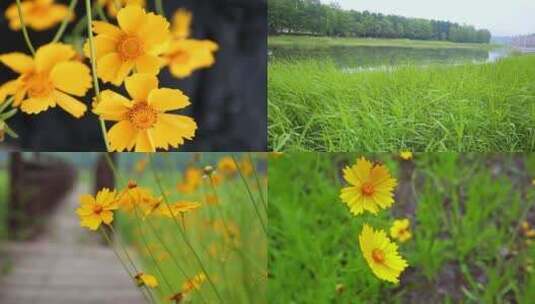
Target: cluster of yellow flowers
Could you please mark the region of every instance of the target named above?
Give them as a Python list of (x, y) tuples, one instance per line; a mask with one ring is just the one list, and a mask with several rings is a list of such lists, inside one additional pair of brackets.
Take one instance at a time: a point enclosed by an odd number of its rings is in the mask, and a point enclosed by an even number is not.
[[(362, 157), (351, 167), (347, 166), (343, 170), (343, 176), (350, 186), (341, 189), (340, 198), (348, 206), (351, 213), (356, 216), (362, 214), (366, 211), (376, 215), (380, 210), (391, 207), (394, 202), (393, 191), (397, 184), (396, 179), (392, 178), (385, 165), (379, 164), (374, 164)], [(365, 259), (373, 272), (378, 278), (398, 284), (400, 275), (409, 264), (399, 255), (397, 244), (391, 241), (384, 230), (376, 230), (369, 225), (365, 223), (358, 239), (361, 250)], [(404, 242), (411, 238), (410, 223), (409, 219), (395, 220), (390, 230), (392, 238)]]
[[(188, 77), (196, 70), (209, 67), (215, 63), (214, 52), (218, 50), (218, 45), (212, 41), (189, 38), (192, 14), (180, 8), (175, 14), (172, 25), (162, 16), (144, 10), (145, 0), (125, 0), (117, 1), (99, 0), (96, 5), (108, 7), (108, 13), (117, 18), (117, 25), (102, 21), (92, 21), (89, 37), (83, 48), (83, 54), (77, 52), (72, 46), (54, 41), (38, 48), (33, 57), (19, 52), (0, 55), (0, 62), (19, 74), (18, 78), (0, 86), (0, 103), (4, 103), (1, 108), (0, 115), (2, 126), (12, 137), (17, 135), (4, 123), (16, 113), (16, 108), (27, 114), (38, 114), (57, 105), (76, 118), (81, 118), (87, 110), (87, 106), (72, 96), (84, 97), (89, 89), (95, 88), (95, 96), (91, 111), (99, 117), (106, 146), (109, 151), (123, 151), (154, 152), (158, 149), (178, 148), (186, 140), (193, 140), (198, 125), (191, 117), (170, 113), (190, 106), (189, 98), (179, 89), (159, 88), (157, 75), (163, 67), (168, 66), (171, 73), (178, 78)], [(37, 30), (48, 29), (63, 20), (65, 24), (74, 17), (70, 9), (51, 0), (25, 0), (20, 7), (15, 3), (7, 9), (6, 14), (11, 28), (16, 30), (27, 27)], [(110, 90), (100, 91), (98, 80), (119, 87), (124, 84), (129, 98)], [(83, 55), (91, 59), (91, 70), (83, 62)], [(105, 121), (115, 122), (108, 132)], [(10, 104), (15, 110), (1, 114)], [(116, 10), (117, 3), (126, 6)], [(33, 53), (31, 42), (27, 39), (28, 46)]]

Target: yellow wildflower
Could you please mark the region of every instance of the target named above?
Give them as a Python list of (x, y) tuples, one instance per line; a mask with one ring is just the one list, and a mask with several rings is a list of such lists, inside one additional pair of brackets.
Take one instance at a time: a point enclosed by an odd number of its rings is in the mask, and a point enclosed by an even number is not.
[(192, 278), (186, 281), (182, 286), (182, 292), (186, 294), (194, 290), (198, 290), (206, 280), (206, 277), (204, 273), (199, 273)]
[(381, 209), (389, 208), (394, 201), (392, 192), (397, 183), (395, 179), (391, 177), (387, 169), (384, 165), (372, 165), (372, 163), (362, 157), (358, 159), (356, 164), (351, 167), (347, 166), (343, 169), (344, 178), (351, 186), (341, 189), (340, 199), (347, 204), (352, 214), (358, 215), (364, 212), (365, 210), (375, 214)]
[(106, 188), (104, 188), (97, 193), (96, 197), (86, 194), (81, 196), (80, 199), (81, 206), (75, 212), (79, 215), (81, 221), (80, 223), (81, 227), (86, 227), (92, 230), (97, 230), (100, 226), (103, 223), (108, 225), (112, 223), (113, 219), (113, 211), (118, 209), (117, 200), (115, 191), (111, 191)]
[(177, 184), (177, 190), (182, 193), (186, 194), (190, 194), (197, 190), (202, 180), (202, 176), (203, 174), (201, 169), (193, 167), (188, 167), (185, 172), (184, 175), (182, 182)]
[(157, 148), (167, 149), (184, 144), (185, 138), (190, 140), (194, 137), (197, 126), (192, 118), (181, 115), (166, 113), (168, 111), (172, 111), (184, 108), (190, 105), (189, 99), (180, 90), (164, 88), (158, 88), (158, 80), (155, 76), (147, 74), (135, 74), (125, 80), (126, 90), (133, 99), (132, 101), (110, 90), (103, 91), (99, 102), (94, 109), (94, 112), (106, 121), (118, 121), (108, 132), (109, 143), (113, 151), (131, 150), (135, 147), (135, 152), (155, 152)]
[(242, 174), (245, 176), (249, 176), (252, 174), (254, 167), (253, 169), (253, 165), (249, 159), (245, 158), (243, 158), (240, 162), (239, 166)]
[(218, 163), (218, 170), (222, 173), (226, 175), (234, 174), (237, 170), (237, 166), (232, 157), (228, 156), (225, 156), (220, 159)]
[[(54, 0), (27, 0), (21, 2), (21, 9), (26, 26), (35, 30), (38, 31), (49, 29), (69, 17), (69, 10), (67, 6), (63, 4), (58, 4), (54, 3)], [(12, 3), (5, 12), (6, 19), (9, 19), (9, 27), (13, 30), (21, 30), (21, 24), (16, 3)], [(75, 16), (70, 16), (71, 21)]]
[(115, 17), (117, 16), (118, 10), (117, 5), (119, 5), (119, 9), (129, 5), (137, 5), (141, 7), (145, 7), (146, 5), (146, 0), (98, 0), (98, 4), (103, 7), (106, 7), (108, 15)]
[(394, 221), (392, 226), (390, 229), (390, 236), (394, 239), (396, 239), (400, 241), (400, 242), (404, 242), (408, 240), (412, 237), (412, 234), (410, 230), (410, 220), (406, 218), (405, 219), (397, 220)]
[(195, 202), (179, 201), (169, 204), (161, 203), (152, 210), (155, 215), (165, 216), (163, 217), (173, 218), (179, 215), (196, 209), (201, 205)]
[(211, 183), (216, 187), (218, 186), (223, 182), (224, 178), (222, 175), (217, 172), (213, 172), (209, 177), (211, 179)]
[(404, 160), (411, 160), (413, 157), (413, 153), (410, 151), (404, 151), (400, 152), (400, 158)]
[(215, 42), (208, 40), (180, 39), (172, 42), (171, 44), (163, 56), (165, 63), (169, 65), (169, 69), (172, 75), (180, 79), (190, 76), (195, 70), (211, 67), (215, 62), (215, 58), (214, 54), (219, 48)]
[(22, 111), (29, 114), (36, 114), (58, 105), (76, 118), (80, 118), (87, 109), (86, 105), (69, 95), (83, 97), (92, 86), (89, 68), (83, 64), (74, 60), (76, 53), (71, 46), (59, 43), (54, 43), (43, 46), (38, 49), (34, 58), (22, 53), (11, 53), (0, 55), (1, 62), (20, 75), (16, 80), (9, 81), (0, 87), (0, 101), (4, 100), (7, 96), (14, 95), (14, 107), (20, 106)]
[[(117, 19), (119, 27), (105, 22), (97, 21), (93, 22), (93, 31), (97, 34), (94, 40), (97, 64), (97, 74), (105, 83), (110, 82), (118, 87), (135, 67), (137, 72), (155, 75), (159, 72), (162, 61), (157, 57), (165, 48), (166, 43), (170, 37), (169, 24), (164, 17), (149, 13), (137, 5), (130, 5), (118, 11)], [(83, 48), (86, 56), (90, 56), (89, 42)]]
[(185, 9), (179, 9), (174, 13), (173, 21), (172, 32), (175, 38), (182, 39), (188, 38), (190, 35), (190, 28), (192, 20), (192, 13)]
[(158, 286), (158, 282), (156, 278), (153, 276), (149, 274), (146, 274), (142, 272), (139, 273), (135, 275), (135, 279), (136, 283), (139, 287), (146, 286), (150, 288), (155, 288)]
[(140, 186), (136, 186), (134, 187), (129, 187), (122, 192), (119, 197), (118, 203), (122, 210), (128, 212), (132, 211), (136, 207), (142, 209), (140, 210), (145, 210), (155, 205), (158, 199), (152, 196), (151, 190)]
[(217, 195), (209, 194), (206, 197), (206, 203), (209, 204), (218, 204), (218, 199)]
[(395, 283), (399, 283), (399, 276), (408, 265), (406, 261), (399, 255), (397, 245), (388, 238), (383, 230), (374, 231), (369, 225), (365, 224), (359, 238), (359, 244), (364, 257), (372, 271), (378, 278)]

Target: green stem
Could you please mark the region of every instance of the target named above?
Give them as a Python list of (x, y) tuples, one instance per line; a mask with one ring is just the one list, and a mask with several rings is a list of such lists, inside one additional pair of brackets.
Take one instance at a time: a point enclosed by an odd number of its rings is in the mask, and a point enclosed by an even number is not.
[(34, 48), (30, 39), (28, 33), (24, 20), (23, 14), (22, 11), (21, 2), (20, 0), (16, 0), (17, 7), (19, 16), (19, 19), (21, 24), (23, 35), (24, 38), (27, 45), (27, 46), (32, 54), (33, 55), (35, 56), (35, 48)]
[(12, 104), (14, 100), (14, 96), (11, 96), (11, 97), (7, 99), (7, 101), (0, 106), (0, 113), (1, 113), (8, 107)]
[(75, 7), (76, 7), (78, 0), (71, 0), (69, 7), (69, 12), (68, 14), (62, 22), (52, 41), (52, 43), (57, 43), (55, 42), (61, 41), (60, 40), (64, 33), (70, 20), (71, 16), (73, 16), (73, 12)]
[(162, 0), (155, 0), (156, 10), (159, 15), (164, 16), (165, 16), (165, 12), (163, 6)]
[(255, 163), (254, 163), (252, 158), (251, 153), (248, 153), (248, 157), (253, 169), (253, 172), (256, 182), (260, 195), (262, 204), (264, 208), (266, 213), (268, 212), (268, 207), (263, 190), (263, 188), (257, 172)]
[[(97, 67), (95, 55), (96, 53), (92, 28), (92, 15), (91, 0), (85, 0), (86, 5), (87, 23), (88, 31), (88, 35), (90, 50), (93, 81), (95, 93), (95, 97), (97, 98), (97, 102), (100, 101), (100, 91), (97, 74), (96, 75)], [(111, 150), (109, 146), (109, 141), (107, 137), (107, 132), (104, 120), (99, 118), (103, 139), (105, 142), (106, 150), (109, 151)]]
[(232, 155), (232, 158), (238, 170), (237, 170), (245, 186), (250, 199), (253, 206), (260, 222), (263, 229), (266, 234), (267, 234), (267, 229), (265, 225), (262, 217), (256, 203), (253, 195), (245, 178), (242, 172), (239, 164), (234, 155)]

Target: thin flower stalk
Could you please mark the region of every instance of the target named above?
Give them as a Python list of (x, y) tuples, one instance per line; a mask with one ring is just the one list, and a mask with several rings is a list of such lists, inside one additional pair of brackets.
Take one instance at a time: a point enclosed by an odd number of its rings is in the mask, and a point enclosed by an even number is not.
[(251, 164), (252, 164), (253, 173), (261, 199), (261, 201), (264, 207), (266, 214), (268, 210), (268, 206), (267, 203), (263, 189), (255, 164), (251, 155), (251, 153), (248, 153), (247, 155)]
[(237, 160), (233, 154), (232, 158), (238, 170), (237, 170), (246, 188), (248, 194), (250, 198), (252, 204), (254, 208), (259, 220), (264, 231), (267, 235), (267, 229), (256, 203), (253, 195), (245, 178), (245, 177), (242, 172), (238, 161)]
[(59, 42), (63, 35), (66, 29), (69, 22), (70, 17), (73, 15), (74, 9), (76, 6), (78, 2), (78, 0), (71, 0), (70, 4), (69, 5), (69, 12), (67, 16), (62, 22), (52, 41), (52, 43)]
[(30, 52), (35, 56), (36, 51), (30, 39), (24, 19), (21, 4), (21, 0), (16, 0), (17, 7), (20, 21), (22, 29), (24, 39)]
[(150, 163), (151, 170), (153, 174), (155, 180), (163, 196), (166, 206), (171, 214), (171, 216), (177, 227), (179, 227), (180, 234), (182, 238), (194, 256), (201, 269), (215, 293), (219, 301), (223, 303), (222, 297), (221, 296), (213, 281), (207, 271), (199, 256), (186, 236), (185, 233), (180, 226), (176, 217), (173, 213), (169, 205), (168, 199), (162, 184), (159, 176), (157, 173), (153, 163), (153, 159), (151, 154), (149, 154), (151, 160)]
[[(100, 96), (100, 91), (98, 79), (96, 72), (97, 71), (96, 60), (96, 51), (94, 43), (94, 37), (92, 27), (93, 20), (92, 19), (92, 13), (91, 0), (85, 0), (86, 5), (87, 25), (88, 33), (88, 37), (90, 49), (92, 72), (95, 94), (98, 103)], [(110, 152), (109, 141), (107, 135), (106, 127), (103, 119), (99, 119), (103, 138), (105, 142), (106, 150)]]

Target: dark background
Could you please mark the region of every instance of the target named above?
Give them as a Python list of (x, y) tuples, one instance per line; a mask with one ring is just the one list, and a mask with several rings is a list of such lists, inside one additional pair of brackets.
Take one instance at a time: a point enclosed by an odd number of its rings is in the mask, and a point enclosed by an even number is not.
[[(265, 151), (267, 147), (267, 93), (266, 89), (267, 75), (266, 65), (267, 35), (267, 0), (164, 0), (166, 16), (170, 20), (176, 8), (183, 7), (190, 9), (193, 13), (192, 37), (202, 39), (206, 38), (216, 41), (221, 48), (216, 54), (216, 64), (211, 68), (197, 71), (190, 77), (179, 81), (169, 74), (167, 68), (163, 69), (159, 76), (161, 86), (177, 88), (183, 90), (190, 98), (193, 105), (179, 113), (195, 117), (199, 128), (193, 141), (188, 142), (179, 150), (192, 151)], [(97, 117), (88, 111), (82, 119), (75, 119), (58, 107), (37, 115), (29, 115), (20, 112), (7, 122), (19, 135), (19, 139), (6, 139), (9, 148), (31, 151), (101, 151), (105, 149), (101, 135)], [(14, 1), (2, 0), (0, 4), (0, 54), (15, 51), (29, 53), (20, 32), (11, 31), (4, 16), (5, 9)], [(36, 48), (51, 41), (57, 29), (57, 26), (49, 31), (43, 32), (30, 31), (31, 40)], [(1, 64), (0, 69), (0, 84), (17, 76)], [(79, 19), (85, 15), (85, 0), (78, 0), (76, 15)], [(147, 0), (149, 10), (154, 10), (154, 0)], [(86, 96), (86, 104), (90, 104), (89, 100), (93, 94), (92, 89)], [(72, 22), (67, 30), (67, 35), (76, 22)], [(69, 0), (56, 0), (56, 2), (68, 4)]]

